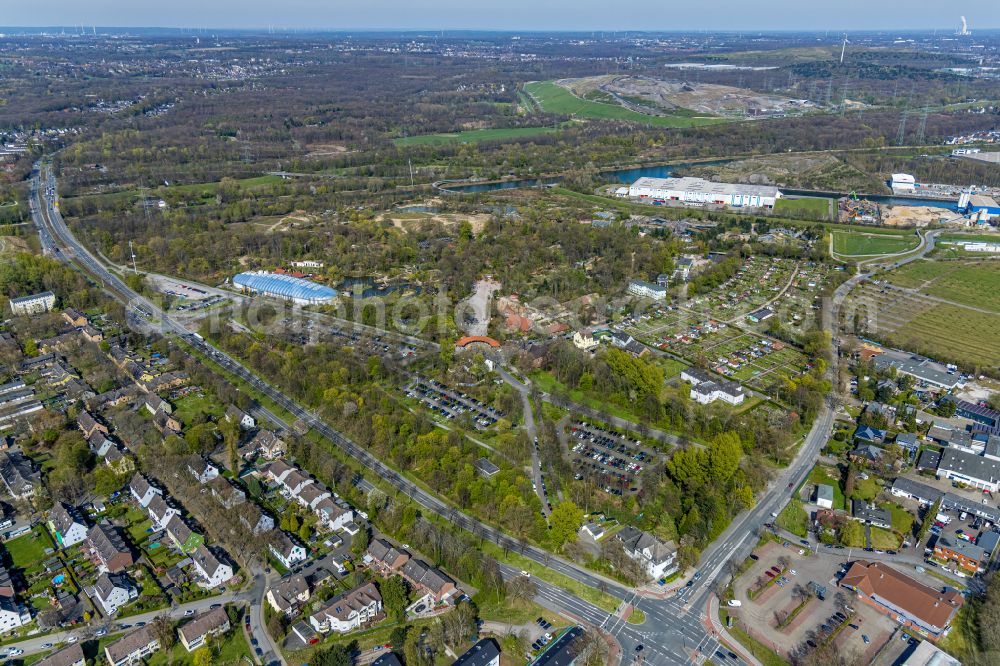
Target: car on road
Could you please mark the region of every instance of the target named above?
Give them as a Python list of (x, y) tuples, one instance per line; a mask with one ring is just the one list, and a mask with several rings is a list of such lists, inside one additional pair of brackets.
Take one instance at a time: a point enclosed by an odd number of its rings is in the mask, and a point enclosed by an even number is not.
[(795, 569), (792, 569), (788, 571), (791, 576), (795, 576), (797, 575), (797, 571)]
[(742, 602), (740, 600), (732, 599), (727, 602), (728, 606), (731, 607), (740, 607), (742, 606)]
[(642, 644), (638, 644), (635, 648), (635, 652), (638, 652), (636, 653), (643, 651), (644, 647), (644, 645)]
[(106, 636), (108, 632), (106, 628), (101, 628), (96, 631), (94, 635), (96, 636), (94, 637), (101, 637)]
[(701, 578), (702, 577), (702, 573), (699, 571), (693, 575), (693, 580), (695, 580), (695, 581)]
[(50, 649), (54, 647), (52, 643), (45, 643), (41, 645), (41, 650), (46, 650)]
[(259, 642), (257, 638), (253, 637), (252, 637), (250, 643), (251, 641), (251, 645), (253, 645), (255, 647), (259, 645)]
[(144, 627), (146, 624), (145, 622), (139, 621), (141, 622), (136, 622), (134, 626), (138, 628)]
[(71, 644), (75, 643), (80, 639), (76, 636), (71, 636), (67, 638), (66, 642)]
[(525, 570), (521, 570), (520, 573), (521, 576), (526, 577), (530, 577), (531, 574), (527, 571)]
[(11, 647), (7, 649), (7, 654), (10, 656), (19, 656), (24, 654), (24, 652), (21, 648)]
[(221, 608), (222, 606), (222, 604), (215, 603), (217, 604), (211, 604), (210, 608), (214, 609), (217, 608)]
[(189, 616), (194, 615), (195, 611), (192, 609), (187, 609), (183, 612), (185, 616)]
[(863, 634), (862, 637), (862, 639), (865, 644), (869, 644), (871, 642), (869, 636), (865, 634)]
[(263, 651), (259, 646), (255, 648), (255, 654), (259, 657), (263, 656)]

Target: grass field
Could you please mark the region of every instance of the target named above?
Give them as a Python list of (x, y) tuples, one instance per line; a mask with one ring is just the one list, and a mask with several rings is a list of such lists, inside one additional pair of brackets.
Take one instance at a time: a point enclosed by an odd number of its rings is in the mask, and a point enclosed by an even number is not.
[(799, 214), (817, 218), (828, 219), (830, 212), (830, 200), (821, 198), (802, 198), (796, 199), (782, 198), (777, 201), (775, 207), (775, 213)]
[(1000, 262), (988, 260), (978, 261), (953, 261), (943, 262), (924, 260), (908, 264), (893, 272), (887, 277), (891, 283), (908, 288), (918, 288), (924, 293), (959, 303), (1000, 311)]
[(869, 256), (898, 253), (914, 249), (919, 245), (919, 241), (914, 234), (905, 235), (841, 231), (833, 231), (833, 248), (835, 253), (846, 256)]
[(449, 143), (473, 143), (483, 141), (501, 141), (542, 135), (559, 131), (551, 127), (521, 127), (517, 128), (505, 128), (470, 130), (452, 133), (442, 133), (395, 138), (392, 142), (398, 147), (403, 147), (415, 145), (437, 145)]
[(569, 115), (585, 118), (621, 120), (667, 127), (687, 127), (724, 122), (724, 119), (709, 117), (672, 116), (653, 116), (635, 112), (620, 105), (587, 100), (576, 96), (566, 89), (550, 81), (525, 83), (524, 90), (534, 98), (545, 112)]
[(29, 569), (40, 564), (46, 558), (45, 549), (54, 547), (51, 540), (44, 532), (44, 528), (39, 524), (32, 531), (25, 535), (5, 542), (5, 546), (15, 567)]

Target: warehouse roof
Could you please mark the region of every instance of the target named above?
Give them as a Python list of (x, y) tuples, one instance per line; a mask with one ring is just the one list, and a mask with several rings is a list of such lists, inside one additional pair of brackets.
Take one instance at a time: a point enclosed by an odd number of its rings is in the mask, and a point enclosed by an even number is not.
[(260, 271), (238, 273), (233, 279), (233, 284), (246, 289), (280, 297), (313, 302), (322, 302), (331, 300), (337, 296), (337, 290), (308, 280), (290, 276)]
[(897, 371), (910, 375), (925, 383), (932, 384), (945, 388), (953, 388), (961, 382), (961, 375), (942, 372), (927, 365), (927, 360), (917, 361), (892, 358), (885, 355), (880, 355), (874, 359), (876, 367), (880, 370), (890, 366), (895, 367)]
[(984, 482), (995, 483), (1000, 481), (1000, 461), (987, 458), (949, 447), (943, 450), (939, 470), (956, 472), (969, 478)]
[(670, 178), (663, 178), (641, 177), (631, 187), (643, 187), (693, 192), (701, 192), (724, 196), (735, 194), (774, 197), (780, 194), (778, 187), (770, 186), (712, 182), (701, 178), (692, 177)]

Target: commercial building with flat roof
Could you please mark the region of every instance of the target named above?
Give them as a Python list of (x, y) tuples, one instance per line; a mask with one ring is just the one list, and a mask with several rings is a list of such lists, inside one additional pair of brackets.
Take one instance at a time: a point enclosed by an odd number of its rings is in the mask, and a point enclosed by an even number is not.
[(951, 390), (962, 383), (961, 375), (957, 373), (942, 372), (930, 366), (931, 361), (927, 359), (919, 360), (893, 358), (884, 354), (874, 358), (874, 363), (877, 369), (881, 370), (890, 367), (894, 367), (898, 373), (906, 374), (913, 377), (922, 383), (944, 389)]
[(237, 274), (233, 279), (233, 284), (242, 290), (249, 293), (257, 293), (294, 302), (301, 305), (309, 305), (327, 303), (336, 298), (338, 293), (335, 289), (307, 280), (284, 274), (280, 274), (263, 271), (254, 271)]
[(782, 195), (778, 188), (771, 186), (720, 183), (693, 177), (671, 178), (659, 178), (643, 177), (634, 182), (629, 188), (629, 197), (664, 202), (671, 201), (692, 204), (712, 204), (736, 207), (754, 207), (773, 208), (776, 202)]
[(937, 472), (937, 476), (961, 482), (979, 489), (996, 492), (1000, 489), (1000, 461), (966, 452), (955, 448), (949, 447), (943, 450)]

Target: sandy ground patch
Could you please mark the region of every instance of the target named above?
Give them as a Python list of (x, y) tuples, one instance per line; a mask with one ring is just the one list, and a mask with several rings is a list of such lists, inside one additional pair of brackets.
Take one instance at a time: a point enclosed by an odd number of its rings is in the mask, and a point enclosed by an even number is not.
[(469, 336), (487, 336), (489, 322), (490, 306), (493, 294), (501, 288), (500, 283), (488, 278), (477, 281), (473, 292), (470, 296), (460, 303), (460, 309), (470, 312), (457, 323)]
[(886, 226), (906, 226), (925, 227), (931, 223), (951, 220), (956, 214), (941, 208), (929, 206), (895, 206), (884, 209), (883, 221)]
[(474, 233), (481, 233), (491, 216), (486, 214), (436, 213), (389, 212), (380, 216), (379, 220), (386, 220), (405, 232), (410, 227), (428, 221), (441, 225), (447, 228), (454, 227), (464, 221), (469, 222)]

